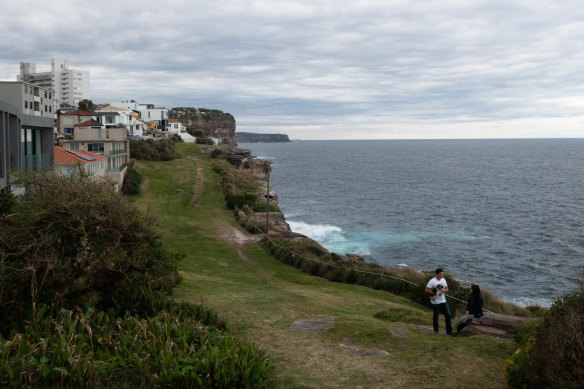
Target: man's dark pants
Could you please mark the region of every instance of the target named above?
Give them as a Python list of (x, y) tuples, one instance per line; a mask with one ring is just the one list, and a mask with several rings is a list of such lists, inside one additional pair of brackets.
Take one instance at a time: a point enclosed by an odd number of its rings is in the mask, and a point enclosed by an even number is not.
[(439, 328), (438, 322), (439, 320), (439, 314), (442, 313), (445, 317), (446, 326), (446, 330), (447, 334), (453, 333), (452, 332), (451, 317), (451, 313), (447, 303), (442, 303), (438, 304), (432, 304), (433, 310), (433, 327), (435, 332), (438, 332)]

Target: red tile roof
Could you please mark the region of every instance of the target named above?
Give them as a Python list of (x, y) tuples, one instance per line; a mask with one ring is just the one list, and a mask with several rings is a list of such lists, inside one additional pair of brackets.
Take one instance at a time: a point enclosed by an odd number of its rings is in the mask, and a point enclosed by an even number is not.
[(96, 159), (93, 161), (88, 161), (75, 155), (71, 153), (59, 146), (55, 146), (55, 164), (67, 164), (86, 163), (99, 161), (108, 157), (101, 155), (86, 151), (79, 150), (75, 150), (75, 152), (81, 154), (89, 156)]
[(167, 120), (169, 121), (167, 122), (172, 123), (179, 123), (180, 121), (176, 119), (171, 119), (173, 118)]

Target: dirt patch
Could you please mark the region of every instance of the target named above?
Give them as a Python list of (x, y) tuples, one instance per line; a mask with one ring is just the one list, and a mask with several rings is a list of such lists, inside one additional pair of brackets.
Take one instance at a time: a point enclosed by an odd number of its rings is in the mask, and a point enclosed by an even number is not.
[(299, 331), (308, 332), (323, 332), (328, 330), (334, 328), (335, 322), (316, 319), (301, 319), (293, 322), (291, 329)]
[(391, 328), (390, 330), (393, 335), (396, 336), (401, 337), (405, 337), (409, 336), (409, 331), (404, 329), (395, 328)]
[(215, 224), (218, 230), (220, 238), (227, 242), (236, 252), (239, 257), (245, 262), (257, 269), (257, 266), (242, 252), (241, 248), (244, 244), (251, 243), (255, 243), (259, 241), (260, 237), (256, 235), (248, 235), (242, 232), (238, 229), (225, 221), (217, 218)]

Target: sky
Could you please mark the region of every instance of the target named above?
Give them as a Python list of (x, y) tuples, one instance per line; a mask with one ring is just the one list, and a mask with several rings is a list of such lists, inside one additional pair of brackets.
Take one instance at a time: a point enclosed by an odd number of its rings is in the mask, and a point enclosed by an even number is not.
[(328, 1), (228, 0), (202, 1), (193, 0), (137, 1), (0, 0), (0, 80), (16, 81), (20, 62), (36, 63), (38, 71), (50, 71), (51, 58), (66, 58), (71, 68), (90, 71), (92, 102), (107, 103), (131, 99), (168, 108), (185, 106), (217, 109), (234, 114), (238, 131), (287, 134), (293, 139), (426, 139), (477, 138), (581, 138), (584, 133), (584, 8), (581, 1), (563, 0), (439, 0)]

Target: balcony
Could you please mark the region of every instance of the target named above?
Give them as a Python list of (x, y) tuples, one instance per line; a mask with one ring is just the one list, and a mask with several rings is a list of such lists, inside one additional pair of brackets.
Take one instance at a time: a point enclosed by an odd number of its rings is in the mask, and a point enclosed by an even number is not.
[(122, 149), (123, 150), (111, 150), (109, 153), (110, 156), (118, 155), (127, 154), (127, 151)]
[(48, 168), (52, 166), (51, 156), (46, 154), (40, 154), (36, 155), (29, 155), (21, 156), (20, 166), (20, 170), (24, 171), (28, 170), (29, 171), (38, 171), (43, 170)]

